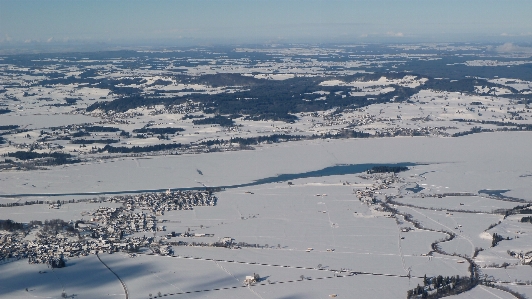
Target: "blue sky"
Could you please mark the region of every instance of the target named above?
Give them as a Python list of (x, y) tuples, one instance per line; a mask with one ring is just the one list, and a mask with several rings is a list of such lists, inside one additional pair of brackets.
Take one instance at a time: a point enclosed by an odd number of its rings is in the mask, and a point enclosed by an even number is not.
[(185, 0), (179, 1), (157, 0), (109, 0), (103, 1), (45, 0), (0, 0), (0, 44), (21, 43), (102, 42), (112, 44), (146, 44), (155, 43), (176, 45), (190, 43), (216, 43), (323, 42), (361, 42), (388, 41), (392, 42), (473, 41), (532, 41), (532, 0), (217, 0)]

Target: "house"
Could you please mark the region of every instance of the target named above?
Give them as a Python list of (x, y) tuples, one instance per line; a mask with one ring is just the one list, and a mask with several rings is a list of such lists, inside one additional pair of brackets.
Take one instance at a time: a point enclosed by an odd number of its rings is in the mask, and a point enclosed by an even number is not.
[(253, 276), (246, 276), (245, 281), (244, 279), (244, 284), (249, 285), (250, 285), (259, 281), (260, 280), (260, 276), (258, 274), (254, 273)]
[(49, 207), (49, 208), (54, 209), (58, 209), (62, 206), (61, 205), (60, 203), (52, 203), (54, 204), (50, 204)]
[(220, 242), (224, 244), (232, 244), (234, 240), (233, 238), (229, 237), (224, 237), (220, 239)]

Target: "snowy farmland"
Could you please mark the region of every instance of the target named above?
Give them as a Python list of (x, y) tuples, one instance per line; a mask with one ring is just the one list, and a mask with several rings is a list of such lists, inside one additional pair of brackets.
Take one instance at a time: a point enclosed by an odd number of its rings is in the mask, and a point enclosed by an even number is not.
[[(398, 175), (397, 182), (385, 188), (382, 193), (400, 195), (402, 184), (424, 184), (428, 179), (427, 169), (433, 172), (445, 171), (450, 176), (460, 175), (465, 169), (481, 169), (484, 161), (491, 161), (490, 172), (482, 174), (493, 179), (481, 182), (472, 180), (470, 187), (461, 180), (432, 181), (448, 188), (437, 191), (426, 188), (414, 195), (425, 194), (425, 198), (395, 198), (399, 213), (411, 214), (424, 228), (416, 228), (399, 216), (381, 210), (381, 205), (364, 203), (356, 195), (356, 191), (383, 184), (378, 178), (362, 173), (307, 177), (285, 181), (231, 188), (217, 193), (219, 203), (214, 207), (197, 207), (193, 210), (169, 211), (157, 217), (167, 232), (148, 233), (162, 238), (169, 232), (192, 232), (196, 237), (174, 237), (162, 242), (215, 242), (222, 237), (231, 237), (235, 243), (258, 244), (259, 247), (235, 249), (198, 246), (174, 246), (171, 257), (141, 254), (133, 257), (123, 254), (100, 253), (100, 257), (126, 283), (130, 298), (149, 298), (148, 295), (186, 293), (178, 296), (189, 298), (213, 298), (237, 296), (271, 298), (288, 295), (299, 298), (321, 298), (333, 293), (347, 297), (354, 291), (362, 295), (376, 291), (368, 285), (388, 284), (381, 296), (402, 298), (407, 290), (421, 282), (418, 277), (468, 275), (468, 264), (461, 256), (472, 257), (476, 248), (483, 248), (477, 258), (482, 265), (506, 261), (517, 266), (520, 261), (505, 254), (507, 249), (530, 250), (529, 237), (530, 229), (520, 229), (519, 239), (501, 242), (497, 247), (491, 248), (491, 235), (494, 230), (516, 221), (493, 213), (493, 209), (510, 209), (520, 204), (481, 196), (465, 196), (459, 200), (467, 205), (458, 205), (454, 197), (429, 197), (441, 191), (475, 193), (482, 189), (516, 188), (515, 178), (529, 169), (526, 150), (505, 154), (511, 147), (527, 148), (528, 133), (493, 133), (469, 136), (458, 139), (418, 138), (317, 142), (290, 145), (266, 146), (257, 151), (231, 152), (196, 156), (158, 157), (141, 161), (141, 173), (135, 174), (137, 166), (133, 161), (121, 160), (111, 163), (78, 165), (41, 172), (24, 172), (3, 176), (4, 194), (31, 193), (90, 191), (95, 181), (90, 181), (90, 176), (109, 185), (101, 190), (129, 192), (144, 188), (197, 187), (198, 181), (213, 187), (244, 184), (281, 174), (306, 172), (337, 164), (390, 163), (413, 161), (420, 164)], [(95, 289), (85, 291), (82, 282), (61, 281), (64, 271), (74, 271), (85, 262), (97, 268), (99, 261), (92, 255), (86, 257), (67, 259), (67, 267), (48, 271), (47, 275), (39, 274), (43, 266), (28, 265), (24, 260), (10, 262), (2, 266), (4, 275), (37, 275), (41, 281), (44, 276), (59, 282), (45, 282), (23, 285), (13, 284), (0, 290), (5, 296), (24, 297), (26, 287), (33, 292), (44, 292), (60, 294), (62, 290), (79, 298), (90, 298)], [(2, 208), (6, 216), (20, 222), (55, 218), (70, 220), (85, 218), (81, 212), (95, 209), (105, 203), (66, 203), (56, 210), (50, 210), (48, 205)], [(241, 289), (243, 278), (253, 273), (267, 277), (263, 284)], [(433, 252), (432, 243), (445, 237), (445, 230), (456, 233), (454, 240), (438, 244), (442, 251), (456, 256)], [(120, 281), (97, 288), (99, 294), (120, 294)], [(69, 195), (57, 196), (28, 196), (18, 200), (46, 200), (69, 199)], [(529, 265), (512, 275), (512, 280), (527, 281)], [(416, 142), (422, 143), (422, 151), (408, 151), (400, 149)], [(39, 185), (51, 176), (77, 179), (73, 180), (51, 180), (51, 186)], [(479, 272), (501, 280), (496, 271), (481, 267)], [(357, 275), (346, 277), (334, 277), (341, 268)], [(492, 259), (490, 253), (500, 247), (498, 255), (506, 258)], [(17, 182), (32, 181), (36, 187), (25, 187)], [(305, 147), (305, 155), (297, 155), (301, 145)], [(489, 226), (500, 221), (499, 225), (486, 233)], [(7, 270), (21, 263), (26, 264), (22, 268)], [(513, 179), (497, 177), (502, 172)], [(210, 290), (192, 295), (185, 292)], [(129, 174), (121, 177), (119, 169)], [(424, 203), (419, 200), (429, 200), (435, 203)], [(450, 213), (445, 210), (464, 209)], [(507, 231), (496, 231), (507, 236)], [(131, 275), (140, 271), (145, 274)]]
[[(9, 57), (0, 57), (0, 242), (0, 298), (401, 298), (456, 291), (458, 298), (516, 298), (516, 292), (532, 297), (532, 208), (532, 187), (530, 79), (485, 74), (488, 79), (466, 75), (461, 78), (439, 78), (410, 71), (417, 61), (446, 59), (447, 73), (501, 65), (521, 72), (527, 61), (470, 60), (471, 56), (452, 58), (414, 52), (421, 48), (396, 46), (368, 55), (365, 48), (236, 48), (229, 58), (206, 50), (199, 59), (193, 49), (169, 58), (158, 52), (126, 52), (123, 57), (84, 59), (82, 65), (68, 58), (33, 58), (46, 66), (36, 70), (19, 64)], [(449, 46), (447, 51), (485, 51), (483, 47)], [(246, 57), (249, 51), (270, 59)], [(139, 55), (154, 58), (148, 64)]]

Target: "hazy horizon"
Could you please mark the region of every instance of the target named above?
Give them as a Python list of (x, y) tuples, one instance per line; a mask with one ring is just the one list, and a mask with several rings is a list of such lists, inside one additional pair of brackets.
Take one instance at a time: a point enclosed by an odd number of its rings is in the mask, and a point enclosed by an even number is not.
[(401, 43), (424, 42), (511, 42), (518, 43), (529, 42), (532, 35), (532, 19), (527, 15), (532, 9), (532, 1), (519, 0), (499, 1), (491, 0), (451, 1), (417, 0), (394, 1), (390, 0), (358, 1), (292, 0), (249, 1), (239, 0), (217, 1), (213, 0), (157, 1), (69, 1), (61, 0), (39, 1), (16, 1), (0, 0), (0, 49), (64, 46), (69, 45), (97, 47), (128, 46), (180, 46), (267, 43)]

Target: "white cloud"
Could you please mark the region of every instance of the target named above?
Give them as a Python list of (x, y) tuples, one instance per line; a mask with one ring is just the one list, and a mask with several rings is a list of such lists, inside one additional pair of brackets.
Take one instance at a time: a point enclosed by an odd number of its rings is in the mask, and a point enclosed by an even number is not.
[(532, 53), (532, 48), (530, 47), (523, 47), (516, 45), (515, 45), (512, 43), (506, 43), (502, 45), (495, 48), (495, 49), (497, 52), (506, 53)]
[(47, 39), (47, 43), (48, 43), (52, 42), (54, 38), (52, 37), (51, 37)]
[(517, 34), (518, 33), (512, 34), (510, 34), (505, 32), (500, 34), (501, 36), (510, 37), (519, 37), (528, 36), (532, 36), (532, 32), (525, 32)]
[(386, 33), (386, 35), (396, 37), (402, 37), (405, 35), (401, 32), (396, 32), (390, 31)]

